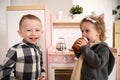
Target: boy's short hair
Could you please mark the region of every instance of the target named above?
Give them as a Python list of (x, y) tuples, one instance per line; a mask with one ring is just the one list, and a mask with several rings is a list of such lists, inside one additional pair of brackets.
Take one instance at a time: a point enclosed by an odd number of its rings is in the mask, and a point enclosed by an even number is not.
[(20, 20), (19, 25), (19, 29), (21, 29), (21, 27), (22, 23), (25, 19), (36, 20), (40, 21), (41, 24), (41, 21), (37, 16), (30, 14), (26, 14), (25, 16), (24, 14)]

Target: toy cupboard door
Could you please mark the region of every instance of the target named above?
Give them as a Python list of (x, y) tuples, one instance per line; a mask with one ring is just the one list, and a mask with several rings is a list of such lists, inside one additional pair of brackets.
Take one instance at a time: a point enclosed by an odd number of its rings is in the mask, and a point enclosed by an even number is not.
[[(31, 14), (35, 15), (41, 19), (43, 29), (43, 33), (41, 38), (39, 42), (39, 46), (43, 49), (43, 57), (46, 69), (47, 69), (47, 48), (50, 46), (51, 42), (51, 28), (50, 23), (51, 25), (50, 21), (51, 23), (50, 19), (51, 21), (50, 16), (50, 12), (46, 10), (47, 9), (43, 6), (8, 6), (7, 9), (7, 32), (8, 44), (8, 48), (9, 48), (15, 44), (21, 42), (22, 40), (22, 38), (18, 35), (17, 31), (19, 28), (19, 22), (22, 16), (26, 14)], [(47, 15), (47, 19), (46, 17)], [(46, 39), (47, 37), (47, 41)]]
[(118, 52), (118, 55), (120, 55), (120, 44), (119, 39), (120, 41), (120, 20), (116, 20), (118, 21), (115, 21), (114, 26), (114, 32), (113, 30), (114, 34), (114, 47), (117, 48)]
[[(120, 75), (120, 42), (119, 43), (120, 39), (120, 20), (116, 20), (118, 21), (115, 21), (114, 25), (114, 29), (113, 33), (114, 31), (113, 37), (114, 35), (114, 40), (113, 44), (114, 42), (114, 46), (118, 51), (118, 66), (117, 64), (118, 67), (117, 73), (118, 71), (118, 76), (119, 74)], [(120, 77), (119, 75), (118, 77), (118, 80), (120, 80)]]

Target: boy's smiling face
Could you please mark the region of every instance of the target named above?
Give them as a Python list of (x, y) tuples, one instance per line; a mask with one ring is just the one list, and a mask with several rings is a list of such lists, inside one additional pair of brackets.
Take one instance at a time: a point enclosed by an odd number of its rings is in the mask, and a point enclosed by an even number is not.
[(32, 19), (34, 20), (26, 19), (22, 22), (21, 28), (18, 32), (20, 36), (28, 42), (32, 44), (36, 44), (41, 36), (42, 32), (43, 34), (42, 25), (40, 21), (36, 20)]

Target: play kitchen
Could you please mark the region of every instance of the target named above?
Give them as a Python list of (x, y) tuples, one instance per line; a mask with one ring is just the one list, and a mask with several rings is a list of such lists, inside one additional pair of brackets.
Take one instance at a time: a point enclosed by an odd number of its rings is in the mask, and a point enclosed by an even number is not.
[(74, 42), (77, 38), (81, 37), (80, 32), (79, 26), (79, 22), (71, 21), (73, 20), (69, 21), (64, 20), (62, 21), (55, 21), (55, 22), (53, 21), (52, 40), (52, 48), (49, 49), (48, 54), (48, 66), (49, 74), (48, 79), (51, 80), (60, 80), (62, 78), (64, 80), (70, 80), (71, 73), (74, 65), (75, 63), (75, 56), (73, 51), (72, 50), (72, 46)]
[(56, 50), (61, 51), (65, 51), (66, 49), (66, 45), (65, 41), (63, 37), (59, 37), (61, 38), (58, 38), (58, 40), (56, 44)]
[(56, 45), (54, 51), (52, 48), (49, 52), (48, 60), (50, 61), (48, 61), (49, 65), (48, 63), (49, 67), (48, 65), (49, 73), (50, 73), (48, 77), (49, 79), (50, 80), (61, 80), (61, 78), (64, 80), (70, 80), (71, 75), (73, 67), (75, 62), (74, 58), (75, 58), (73, 51), (69, 51), (67, 47), (66, 46), (65, 38), (61, 37), (59, 37), (56, 42)]

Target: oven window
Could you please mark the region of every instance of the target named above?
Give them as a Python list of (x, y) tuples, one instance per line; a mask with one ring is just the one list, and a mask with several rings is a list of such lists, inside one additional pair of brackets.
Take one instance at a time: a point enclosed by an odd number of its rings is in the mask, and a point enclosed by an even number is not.
[(55, 80), (70, 80), (72, 72), (72, 69), (55, 69)]

